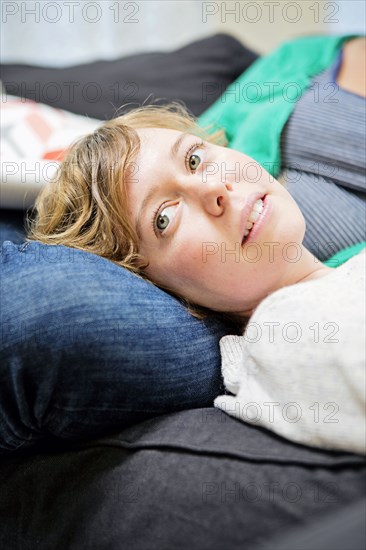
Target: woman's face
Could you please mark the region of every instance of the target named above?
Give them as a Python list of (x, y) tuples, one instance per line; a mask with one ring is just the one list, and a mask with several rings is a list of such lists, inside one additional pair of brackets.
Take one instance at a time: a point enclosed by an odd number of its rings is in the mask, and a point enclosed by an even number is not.
[[(290, 280), (305, 231), (304, 219), (296, 203), (281, 184), (251, 158), (237, 151), (205, 142), (193, 135), (167, 129), (146, 128), (137, 131), (142, 144), (135, 165), (136, 170), (128, 183), (129, 203), (129, 215), (140, 237), (140, 251), (149, 262), (146, 273), (152, 281), (182, 295), (193, 303), (220, 311), (248, 314), (266, 296)], [(248, 236), (244, 237), (254, 219), (257, 218)]]

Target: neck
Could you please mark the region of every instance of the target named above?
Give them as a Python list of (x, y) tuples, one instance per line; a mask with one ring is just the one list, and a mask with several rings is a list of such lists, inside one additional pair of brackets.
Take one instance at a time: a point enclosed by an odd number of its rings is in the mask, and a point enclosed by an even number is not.
[[(301, 253), (299, 261), (293, 263), (289, 262), (289, 267), (284, 274), (282, 279), (278, 281), (276, 285), (268, 294), (269, 295), (277, 290), (284, 287), (291, 286), (295, 284), (302, 283), (317, 279), (325, 276), (331, 273), (334, 269), (325, 265), (319, 260), (309, 251), (302, 245), (300, 245), (301, 249)], [(240, 313), (240, 316), (247, 318), (250, 317), (260, 302), (259, 302), (248, 310)]]
[(289, 272), (289, 280), (282, 286), (287, 286), (320, 278), (331, 273), (334, 269), (325, 265), (319, 260), (309, 251), (301, 244), (302, 255), (298, 265), (294, 264), (295, 268)]

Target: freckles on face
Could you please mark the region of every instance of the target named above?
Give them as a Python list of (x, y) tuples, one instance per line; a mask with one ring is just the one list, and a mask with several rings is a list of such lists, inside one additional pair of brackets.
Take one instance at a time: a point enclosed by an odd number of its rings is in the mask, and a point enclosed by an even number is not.
[[(268, 249), (263, 246), (269, 242), (301, 241), (303, 220), (296, 205), (286, 190), (263, 169), (258, 164), (260, 177), (242, 178), (238, 181), (231, 177), (229, 186), (225, 185), (226, 179), (221, 179), (221, 173), (207, 173), (204, 180), (200, 169), (193, 175), (188, 171), (184, 161), (188, 146), (197, 141), (190, 136), (172, 161), (169, 152), (181, 133), (173, 130), (159, 129), (145, 129), (138, 132), (141, 142), (140, 154), (137, 159), (138, 171), (137, 177), (138, 181), (130, 185), (129, 192), (131, 220), (136, 223), (145, 200), (152, 189), (156, 188), (142, 219), (141, 243), (138, 250), (150, 263), (145, 273), (154, 283), (170, 290), (197, 304), (221, 311), (246, 311), (267, 295), (270, 289), (275, 289), (282, 280), (287, 267), (280, 255), (275, 262), (269, 260)], [(253, 195), (260, 197), (268, 194), (272, 210), (258, 241), (264, 256), (256, 262), (242, 244), (241, 214), (248, 198)], [(241, 153), (211, 144), (199, 153), (205, 162), (229, 169), (240, 165), (240, 174), (248, 174), (247, 167), (255, 164), (253, 160)], [(179, 215), (172, 214), (172, 230), (156, 235), (151, 227), (154, 213), (161, 212), (179, 202)], [(217, 202), (217, 197), (225, 198)]]
[(190, 283), (197, 285), (206, 284), (210, 277), (207, 272), (207, 264), (204, 260), (202, 239), (197, 238), (197, 231), (190, 231), (188, 222), (168, 243), (163, 238), (162, 243), (153, 245), (149, 250), (145, 247), (142, 247), (142, 251), (148, 255), (150, 263), (147, 273), (155, 282), (171, 287), (172, 290), (179, 292), (180, 285)]
[(266, 292), (266, 280), (260, 278), (260, 271), (264, 267), (248, 262), (246, 266), (240, 250), (234, 254), (224, 252), (233, 249), (224, 241), (216, 240), (216, 242), (211, 239), (204, 242), (196, 237), (196, 241), (192, 240), (173, 245), (171, 249), (159, 259), (151, 255), (151, 266), (147, 273), (155, 283), (181, 295), (193, 303), (220, 311), (237, 311), (247, 307), (252, 307), (257, 296)]

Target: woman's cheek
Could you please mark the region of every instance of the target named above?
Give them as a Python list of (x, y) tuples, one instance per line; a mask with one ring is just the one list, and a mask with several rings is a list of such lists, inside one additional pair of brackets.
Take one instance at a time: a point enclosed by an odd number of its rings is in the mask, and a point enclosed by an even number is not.
[(193, 265), (197, 270), (203, 265), (202, 244), (201, 242), (200, 244), (192, 247), (188, 249), (183, 250), (181, 256), (183, 265), (181, 266), (183, 270), (187, 267), (192, 268)]

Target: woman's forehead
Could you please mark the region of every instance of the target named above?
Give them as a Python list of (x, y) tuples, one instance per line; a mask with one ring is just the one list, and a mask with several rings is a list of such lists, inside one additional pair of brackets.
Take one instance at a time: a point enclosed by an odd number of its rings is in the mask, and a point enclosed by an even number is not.
[(154, 127), (152, 128), (141, 128), (137, 130), (138, 136), (142, 145), (146, 147), (153, 145), (156, 147), (166, 141), (174, 140), (176, 136), (182, 133), (181, 131), (173, 129), (163, 128), (158, 128)]
[(186, 138), (187, 134), (175, 130), (156, 128), (145, 128), (138, 131), (140, 141), (140, 145), (136, 160), (139, 171), (144, 173), (152, 170), (156, 170), (160, 173), (164, 173), (164, 170), (175, 160), (173, 156), (176, 156), (177, 150), (181, 143)]

